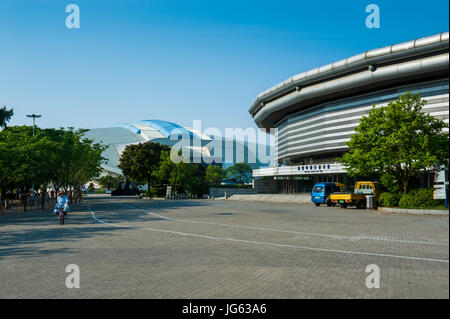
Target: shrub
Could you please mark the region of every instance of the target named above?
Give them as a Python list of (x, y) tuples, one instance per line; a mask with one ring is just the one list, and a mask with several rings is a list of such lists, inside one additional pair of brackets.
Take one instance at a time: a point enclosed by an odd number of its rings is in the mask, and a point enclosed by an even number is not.
[(441, 205), (441, 201), (433, 199), (433, 194), (434, 188), (423, 188), (421, 189), (415, 189), (410, 191), (402, 196), (399, 202), (399, 207), (404, 208), (429, 208)]
[(98, 181), (103, 188), (110, 190), (117, 188), (118, 184), (123, 181), (125, 180), (123, 176), (115, 177), (114, 177), (110, 175), (106, 175), (101, 177), (100, 177)]
[(221, 180), (225, 178), (226, 174), (223, 168), (219, 166), (215, 165), (209, 165), (206, 169), (205, 176), (205, 180), (210, 183), (215, 184), (219, 184)]
[(93, 183), (89, 183), (88, 188), (88, 192), (93, 193), (95, 190), (94, 184)]
[(163, 197), (166, 195), (166, 191), (164, 187), (154, 187), (150, 188), (150, 191), (146, 191), (145, 193), (146, 197)]
[[(387, 174), (383, 174), (380, 179), (381, 184), (387, 189), (389, 193), (398, 193), (400, 200), (401, 194), (401, 190), (396, 181), (393, 177)], [(387, 196), (389, 195), (384, 195)]]
[(156, 196), (159, 197), (165, 197), (166, 195), (166, 188), (164, 187), (160, 187), (156, 188)]
[(209, 188), (207, 184), (202, 177), (195, 176), (187, 183), (186, 188), (186, 190), (190, 193), (198, 197), (202, 197), (204, 194), (208, 194), (209, 192)]
[(104, 194), (105, 192), (105, 190), (103, 189), (97, 189), (99, 190), (95, 190), (95, 194)]
[(380, 204), (385, 207), (395, 207), (399, 205), (399, 202), (403, 194), (395, 192), (391, 193), (389, 192), (385, 192), (380, 195), (379, 200)]

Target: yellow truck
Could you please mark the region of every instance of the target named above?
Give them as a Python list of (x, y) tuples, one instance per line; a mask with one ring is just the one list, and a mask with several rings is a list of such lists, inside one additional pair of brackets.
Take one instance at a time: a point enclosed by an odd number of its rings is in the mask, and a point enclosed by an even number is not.
[(367, 199), (366, 200), (366, 195), (374, 195), (374, 198), (373, 198), (375, 206), (377, 205), (380, 194), (380, 186), (378, 182), (366, 181), (359, 181), (355, 185), (354, 193), (334, 193), (330, 195), (331, 202), (335, 205), (340, 205), (341, 208), (346, 208), (350, 206), (355, 206), (358, 208), (365, 208)]

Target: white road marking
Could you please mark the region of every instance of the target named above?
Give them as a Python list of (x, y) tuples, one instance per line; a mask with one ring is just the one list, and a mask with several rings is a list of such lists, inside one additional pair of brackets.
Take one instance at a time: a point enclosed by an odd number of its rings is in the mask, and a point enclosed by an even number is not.
[(179, 235), (210, 239), (217, 240), (239, 242), (251, 244), (272, 246), (277, 247), (282, 247), (302, 249), (307, 250), (328, 252), (345, 254), (362, 255), (368, 256), (387, 257), (403, 259), (416, 260), (438, 262), (445, 263), (449, 263), (449, 260), (444, 260), (428, 258), (406, 256), (386, 254), (372, 253), (361, 252), (355, 251), (337, 250), (320, 248), (294, 245), (263, 242), (231, 238), (223, 237), (218, 237), (173, 231), (168, 230), (144, 227), (140, 227), (123, 225), (115, 223), (109, 223), (102, 220), (97, 217), (90, 207), (88, 207), (92, 217), (97, 221), (104, 224), (120, 227), (134, 229), (141, 229), (159, 232), (175, 234)]
[(182, 222), (203, 224), (216, 225), (230, 227), (258, 230), (267, 231), (287, 233), (295, 234), (316, 236), (332, 238), (337, 239), (348, 239), (349, 241), (368, 240), (381, 241), (394, 242), (414, 244), (419, 244), (436, 245), (449, 246), (449, 243), (444, 243), (429, 241), (418, 241), (397, 239), (393, 238), (377, 237), (355, 236), (333, 235), (329, 234), (315, 233), (304, 232), (283, 230), (270, 228), (259, 227), (242, 225), (230, 224), (218, 223), (214, 222), (196, 221), (181, 219), (170, 218), (144, 210), (140, 208), (124, 204), (118, 204), (133, 209), (161, 218), (168, 220)]

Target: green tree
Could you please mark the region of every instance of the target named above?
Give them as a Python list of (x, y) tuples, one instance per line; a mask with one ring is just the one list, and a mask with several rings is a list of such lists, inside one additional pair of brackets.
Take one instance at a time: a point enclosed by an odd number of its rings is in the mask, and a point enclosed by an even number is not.
[(350, 141), (346, 143), (350, 149), (340, 160), (343, 165), (348, 167), (349, 176), (365, 176), (377, 174), (385, 180), (392, 179), (403, 192), (407, 193), (411, 181), (419, 176), (424, 170), (436, 168), (439, 164), (448, 163), (448, 145), (449, 137), (448, 132), (444, 132), (442, 128), (449, 127), (446, 123), (430, 115), (423, 113), (422, 109), (426, 102), (417, 94), (406, 93), (390, 103), (385, 107), (377, 108), (373, 107), (366, 117), (363, 117), (355, 130), (356, 134), (352, 135)]
[(178, 189), (182, 188), (189, 193), (196, 196), (201, 196), (204, 194), (209, 192), (209, 189), (204, 177), (205, 173), (202, 165), (182, 162), (178, 162), (173, 168), (171, 172), (169, 181), (171, 185)]
[(161, 159), (161, 155), (163, 151), (169, 151), (169, 147), (158, 143), (148, 142), (132, 145), (128, 145), (125, 149), (120, 158), (119, 167), (125, 175), (139, 183), (147, 183), (150, 190), (153, 181), (157, 180), (158, 171)]
[(57, 152), (57, 145), (46, 137), (37, 136), (32, 137), (32, 126), (16, 126), (9, 127), (0, 132), (0, 188), (28, 187), (32, 184), (39, 185), (50, 182), (56, 161), (54, 156)]
[(174, 167), (171, 173), (169, 181), (172, 186), (178, 187), (183, 186), (181, 187), (186, 187), (189, 181), (196, 175), (197, 171), (197, 166), (194, 164), (187, 163), (183, 162), (178, 162)]
[(53, 172), (52, 181), (56, 189), (63, 188), (67, 190), (75, 189), (79, 191), (82, 185), (99, 176), (101, 172), (101, 165), (105, 160), (101, 154), (107, 148), (99, 143), (95, 143), (91, 140), (84, 137), (84, 133), (88, 130), (74, 130), (70, 128), (66, 130), (62, 129), (57, 132), (50, 132), (52, 138), (58, 147), (56, 158), (58, 165), (53, 168)]
[(186, 190), (190, 193), (198, 197), (200, 197), (204, 195), (205, 194), (209, 193), (209, 189), (207, 184), (206, 183), (205, 179), (199, 176), (193, 176), (187, 181), (186, 186)]
[(227, 177), (227, 175), (223, 168), (221, 166), (213, 165), (208, 165), (206, 169), (206, 174), (205, 178), (208, 183), (217, 184), (219, 184), (223, 179)]
[(252, 177), (252, 168), (246, 163), (241, 162), (243, 163), (237, 163), (230, 167), (226, 169), (227, 176), (230, 178), (234, 179), (239, 183), (248, 182), (246, 181), (251, 181)]
[(4, 128), (6, 127), (6, 123), (10, 120), (13, 115), (14, 114), (13, 109), (7, 110), (5, 105), (3, 108), (0, 108), (0, 128)]
[(156, 181), (161, 184), (169, 184), (178, 190), (181, 186), (188, 192), (194, 195), (199, 196), (209, 192), (209, 190), (204, 178), (205, 172), (203, 165), (182, 162), (176, 163), (173, 162), (170, 157), (170, 151), (164, 150), (162, 152), (158, 168), (155, 172)]
[(125, 180), (123, 176), (117, 176), (117, 177), (109, 175), (103, 175), (105, 176), (101, 176), (98, 181), (101, 186), (106, 189), (111, 190), (115, 189), (118, 185), (118, 183)]
[(0, 188), (3, 193), (6, 189), (21, 188), (26, 187), (28, 183), (31, 186), (32, 165), (35, 160), (34, 155), (31, 151), (34, 147), (34, 141), (31, 137), (30, 127), (22, 126), (24, 127), (10, 127), (1, 131), (0, 134)]
[(52, 184), (58, 189), (72, 190), (81, 188), (81, 185), (92, 179), (100, 173), (101, 169), (103, 146), (82, 137), (85, 130), (61, 129), (36, 129), (36, 133), (33, 137), (31, 126), (14, 126), (6, 128), (0, 132), (0, 191), (2, 198), (7, 190), (19, 189), (23, 193), (27, 193), (33, 184), (45, 194), (47, 187)]
[(169, 184), (170, 182), (171, 175), (176, 165), (171, 159), (170, 156), (170, 151), (164, 150), (163, 150), (161, 154), (161, 156), (159, 164), (157, 169), (155, 172), (156, 181), (160, 184)]

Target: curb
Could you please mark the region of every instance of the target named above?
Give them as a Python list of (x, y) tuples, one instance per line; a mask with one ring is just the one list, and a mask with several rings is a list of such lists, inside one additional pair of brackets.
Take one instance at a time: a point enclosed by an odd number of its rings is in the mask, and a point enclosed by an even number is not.
[[(306, 199), (302, 198), (287, 197), (281, 198), (276, 198), (279, 196), (269, 197), (271, 196), (258, 197), (257, 195), (243, 194), (236, 194), (229, 196), (226, 200), (238, 201), (243, 202), (252, 202), (278, 204), (312, 204), (309, 198)], [(225, 199), (223, 196), (221, 199)]]
[(378, 211), (392, 213), (406, 213), (410, 214), (429, 215), (436, 215), (447, 216), (449, 215), (449, 211), (443, 210), (421, 209), (412, 209), (396, 208), (384, 207), (380, 207), (379, 206)]

